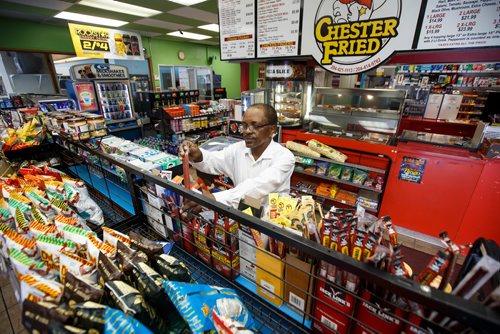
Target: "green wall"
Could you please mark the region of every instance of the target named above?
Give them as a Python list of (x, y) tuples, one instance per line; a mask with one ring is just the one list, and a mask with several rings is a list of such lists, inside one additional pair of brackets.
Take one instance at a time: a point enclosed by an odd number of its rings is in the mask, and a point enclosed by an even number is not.
[[(222, 86), (227, 88), (228, 98), (240, 98), (240, 67), (239, 63), (220, 62), (219, 47), (183, 42), (177, 42), (145, 37), (143, 37), (143, 46), (147, 49), (152, 60), (154, 74), (158, 75), (158, 64), (208, 66), (208, 56), (214, 57), (212, 65), (215, 72), (222, 76)], [(74, 53), (74, 50), (68, 27), (0, 17), (0, 49), (38, 51), (44, 51), (54, 53)], [(182, 62), (176, 57), (179, 50), (183, 50), (187, 56)]]

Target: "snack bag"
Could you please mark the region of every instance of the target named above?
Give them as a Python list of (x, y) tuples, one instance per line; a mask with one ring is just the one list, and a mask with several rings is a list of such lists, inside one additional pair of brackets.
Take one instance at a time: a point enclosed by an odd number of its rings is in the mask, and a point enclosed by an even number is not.
[(337, 179), (341, 179), (340, 178), (342, 171), (342, 166), (337, 164), (329, 164), (327, 175), (329, 177)]
[(12, 249), (9, 254), (9, 257), (14, 270), (16, 276), (27, 274), (35, 274), (44, 277), (48, 279), (54, 279), (55, 277), (54, 273), (51, 273), (50, 270), (43, 261), (37, 261), (32, 258), (27, 256), (23, 253), (16, 249)]
[(54, 222), (58, 230), (62, 233), (63, 230), (65, 226), (73, 226), (77, 227), (78, 223), (78, 222), (77, 218), (71, 217), (66, 217), (62, 215), (57, 215), (55, 216), (54, 217)]
[(131, 275), (131, 279), (139, 291), (142, 295), (151, 305), (159, 307), (166, 303), (167, 297), (166, 293), (163, 287), (163, 280), (161, 275), (155, 271), (149, 266), (141, 261), (137, 263), (132, 263), (133, 267)]
[(106, 256), (99, 252), (97, 263), (97, 269), (100, 277), (99, 282), (103, 287), (106, 282), (110, 281), (119, 280), (125, 280), (124, 272), (120, 270), (116, 264), (110, 259)]
[(343, 167), (341, 176), (341, 180), (346, 181), (351, 181), (351, 179), (353, 172), (353, 168), (351, 167)]
[(66, 217), (76, 217), (76, 213), (71, 209), (65, 201), (66, 200), (62, 200), (55, 198), (51, 198), (50, 200), (50, 204), (52, 209), (56, 216), (57, 215), (62, 215)]
[(32, 221), (29, 225), (29, 231), (32, 237), (36, 238), (40, 235), (45, 235), (53, 237), (59, 237), (59, 233), (56, 226), (54, 225), (45, 225), (36, 221)]
[(8, 257), (6, 240), (7, 236), (7, 235), (17, 233), (9, 226), (1, 222), (0, 223), (0, 249), (1, 255), (2, 255), (7, 258)]
[[(79, 181), (73, 182), (69, 182), (63, 179), (65, 188), (69, 203), (75, 207), (77, 211), (85, 217), (88, 221), (97, 225), (102, 225), (104, 221), (103, 213), (101, 209), (90, 197), (87, 190), (84, 185), (82, 186)], [(74, 186), (70, 185), (74, 183)]]
[(64, 287), (64, 296), (68, 302), (69, 306), (75, 303), (80, 303), (88, 301), (92, 301), (97, 303), (100, 302), (104, 295), (104, 290), (98, 285), (89, 280), (76, 276), (70, 272), (66, 272)]
[(131, 245), (147, 254), (150, 259), (153, 259), (155, 255), (163, 253), (163, 249), (164, 243), (158, 242), (153, 241), (146, 238), (133, 231), (129, 232), (129, 237), (131, 240)]
[(94, 237), (96, 233), (73, 226), (67, 225), (63, 227), (63, 235), (64, 239), (70, 240), (74, 242), (77, 247), (77, 253), (80, 257), (87, 258), (87, 250), (88, 236), (92, 234)]
[(11, 252), (15, 248), (29, 257), (36, 259), (38, 256), (36, 244), (36, 241), (27, 238), (21, 234), (18, 233), (14, 231), (12, 233), (4, 234), (5, 235), (7, 254)]
[(327, 162), (320, 161), (316, 162), (316, 164), (317, 169), (316, 172), (318, 175), (325, 176), (327, 175), (329, 163)]
[(125, 274), (129, 274), (132, 269), (132, 263), (144, 262), (147, 263), (148, 261), (148, 257), (144, 252), (132, 249), (122, 242), (118, 240), (116, 249), (117, 249), (116, 257), (121, 269), (122, 269)]
[(66, 272), (70, 272), (79, 277), (82, 277), (94, 283), (98, 282), (97, 281), (97, 271), (95, 267), (95, 263), (93, 263), (72, 253), (61, 251), (60, 254), (60, 273), (61, 281), (64, 285), (65, 282)]
[(87, 257), (91, 262), (96, 262), (99, 256), (99, 252), (101, 252), (112, 259), (116, 256), (116, 248), (107, 244), (103, 243), (95, 234), (89, 233), (87, 239)]
[(154, 267), (159, 274), (161, 274), (164, 279), (167, 280), (183, 282), (193, 282), (191, 275), (189, 270), (185, 264), (174, 257), (166, 254), (162, 254), (157, 256), (153, 262)]
[(356, 184), (360, 184), (360, 185), (364, 184), (364, 183), (368, 176), (368, 173), (362, 170), (358, 169), (354, 169), (353, 177), (352, 178), (352, 182)]
[(128, 246), (132, 243), (131, 242), (130, 238), (126, 235), (107, 227), (103, 226), (102, 226), (104, 243), (105, 243), (114, 247), (117, 247), (117, 242), (120, 241)]
[(45, 215), (40, 212), (35, 205), (32, 205), (31, 207), (31, 211), (33, 220), (41, 224), (46, 225), (54, 225)]
[(21, 292), (21, 301), (26, 299), (37, 302), (43, 301), (48, 302), (52, 302), (58, 304), (61, 300), (63, 293), (63, 286), (60, 284), (52, 280), (48, 280), (41, 277), (29, 274), (21, 275), (19, 277)]
[(39, 235), (36, 240), (37, 247), (42, 260), (51, 270), (60, 270), (60, 252), (63, 251), (74, 253), (76, 250), (76, 246), (73, 241), (65, 240), (61, 238), (50, 237), (45, 235)]
[(215, 308), (212, 312), (213, 325), (218, 334), (250, 334), (255, 333), (245, 327), (240, 323), (231, 319), (231, 318), (217, 314)]
[(188, 324), (193, 333), (203, 333), (206, 331), (215, 330), (211, 317), (211, 309), (216, 307), (216, 312), (229, 315), (232, 319), (237, 321), (247, 328), (253, 328), (254, 322), (249, 312), (239, 299), (236, 293), (232, 289), (222, 288), (199, 284), (184, 283), (169, 281), (164, 281), (164, 285), (168, 295), (184, 319)]
[(19, 207), (16, 207), (15, 212), (15, 216), (16, 228), (17, 232), (23, 234), (27, 234), (29, 230), (29, 225), (24, 215), (21, 211)]
[(154, 334), (140, 322), (131, 316), (126, 315), (125, 313), (120, 310), (106, 307), (105, 318), (105, 325), (104, 334), (122, 333), (139, 334)]

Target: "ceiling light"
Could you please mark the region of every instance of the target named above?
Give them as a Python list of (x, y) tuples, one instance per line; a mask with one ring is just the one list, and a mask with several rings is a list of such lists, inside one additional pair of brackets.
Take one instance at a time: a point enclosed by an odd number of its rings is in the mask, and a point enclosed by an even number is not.
[(126, 14), (144, 17), (150, 17), (161, 13), (161, 11), (156, 10), (121, 2), (112, 0), (82, 0), (77, 4), (111, 11)]
[(168, 0), (171, 2), (177, 3), (185, 6), (189, 6), (197, 4), (203, 2), (207, 1), (208, 0)]
[(173, 32), (167, 33), (167, 35), (172, 36), (185, 38), (190, 39), (198, 40), (202, 40), (211, 38), (211, 36), (204, 35), (200, 34), (192, 33), (184, 31), (177, 31)]
[(56, 18), (79, 22), (90, 23), (94, 25), (100, 25), (114, 27), (119, 27), (124, 25), (128, 23), (128, 22), (110, 19), (99, 17), (94, 16), (75, 13), (63, 11), (58, 14), (54, 16)]
[(219, 25), (217, 24), (208, 24), (206, 25), (198, 26), (198, 28), (211, 31), (218, 32), (219, 32)]
[(52, 62), (55, 64), (58, 64), (72, 62), (80, 61), (89, 59), (93, 59), (92, 58), (86, 57), (71, 57), (62, 59), (58, 60)]

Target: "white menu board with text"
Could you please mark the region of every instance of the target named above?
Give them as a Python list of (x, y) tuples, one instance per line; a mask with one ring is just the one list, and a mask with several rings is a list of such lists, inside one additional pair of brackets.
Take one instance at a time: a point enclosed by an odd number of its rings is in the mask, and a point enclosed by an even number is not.
[(424, 18), (418, 43), (418, 49), (460, 48), (498, 46), (500, 45), (500, 1), (496, 0), (428, 0)]
[(299, 52), (299, 38), (300, 26), (301, 4), (301, 0), (257, 0), (257, 58), (274, 57), (297, 56)]
[(219, 19), (221, 60), (244, 59), (255, 58), (255, 0), (221, 0), (218, 2), (219, 10)]

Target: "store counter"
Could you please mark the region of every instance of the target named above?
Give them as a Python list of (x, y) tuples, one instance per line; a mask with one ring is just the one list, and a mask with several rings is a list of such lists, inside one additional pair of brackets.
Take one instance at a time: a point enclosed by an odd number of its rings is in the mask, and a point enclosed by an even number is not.
[(474, 134), (477, 125), (474, 123), (457, 122), (453, 122), (442, 120), (430, 119), (403, 117), (400, 122), (398, 132), (398, 136), (405, 130), (409, 130), (423, 132), (466, 137), (472, 138)]
[[(474, 242), (480, 236), (500, 242), (500, 234), (498, 208), (500, 201), (500, 161), (496, 159), (484, 159), (478, 152), (471, 152), (466, 149), (411, 142), (399, 142), (397, 146), (369, 143), (308, 133), (298, 130), (283, 130), (283, 143), (289, 140), (302, 141), (315, 139), (340, 150), (354, 150), (385, 155), (392, 160), (383, 194), (379, 216), (390, 215), (396, 225), (431, 236), (437, 237), (440, 232), (447, 231), (452, 239), (459, 244)], [(376, 163), (373, 157), (367, 164), (372, 165)]]

